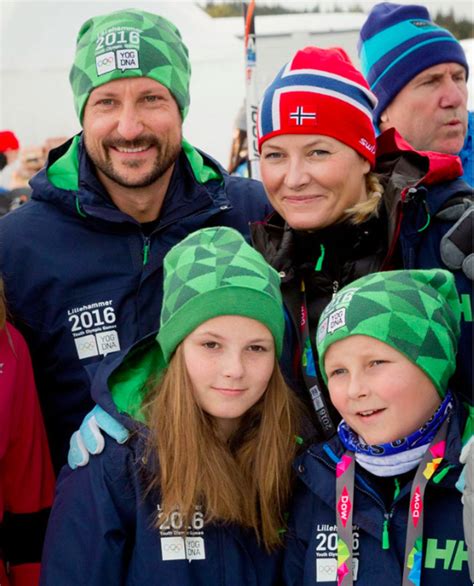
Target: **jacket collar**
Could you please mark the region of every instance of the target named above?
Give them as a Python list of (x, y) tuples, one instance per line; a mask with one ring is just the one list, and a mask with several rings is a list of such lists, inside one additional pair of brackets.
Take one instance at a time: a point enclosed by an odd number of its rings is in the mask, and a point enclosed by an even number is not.
[[(336, 465), (345, 451), (337, 435), (324, 443), (314, 444), (296, 459), (294, 466), (302, 482), (330, 508), (335, 510), (336, 504), (336, 494), (335, 485)], [(461, 447), (461, 438), (463, 430), (466, 425), (466, 411), (455, 398), (455, 407), (452, 413), (446, 440), (446, 452), (443, 465), (431, 481), (435, 484), (453, 487), (460, 474), (461, 468), (459, 461), (459, 455)], [(377, 539), (381, 538), (385, 510), (381, 498), (360, 473), (356, 472), (356, 490), (359, 494), (358, 505), (354, 510), (353, 522)], [(396, 500), (397, 502), (409, 495), (411, 487), (408, 483), (402, 489)], [(448, 473), (443, 475), (443, 469)], [(379, 502), (379, 508), (374, 504)]]
[(422, 183), (427, 186), (433, 185), (442, 182), (456, 179), (462, 175), (463, 171), (461, 161), (458, 156), (441, 153), (426, 151), (417, 151), (406, 141), (402, 137), (393, 127), (377, 137), (377, 159), (382, 159), (385, 157), (390, 157), (396, 154), (407, 154), (413, 161), (417, 162), (419, 167), (424, 170), (424, 174), (419, 178), (417, 183)]
[[(116, 208), (96, 175), (94, 167), (84, 147), (82, 134), (78, 134), (64, 144), (49, 153), (47, 166), (32, 179), (33, 199), (52, 202), (84, 217), (89, 215), (110, 221), (132, 220)], [(194, 207), (199, 208), (213, 200), (220, 207), (228, 204), (226, 192), (223, 187), (227, 178), (224, 170), (216, 161), (196, 149), (183, 139), (181, 154), (175, 166), (165, 200), (165, 208), (174, 218), (179, 208), (192, 214)], [(190, 206), (191, 201), (195, 202), (196, 206)]]
[[(313, 444), (295, 461), (295, 468), (302, 464), (307, 469), (303, 480), (315, 494), (319, 493), (325, 483), (320, 481), (324, 470), (332, 476), (335, 474), (336, 465), (344, 454), (345, 449), (336, 433), (329, 441)], [(459, 455), (462, 447), (462, 439), (468, 425), (472, 425), (472, 415), (468, 416), (465, 406), (454, 395), (454, 407), (450, 417), (446, 441), (446, 449), (443, 468), (449, 467), (460, 471)]]

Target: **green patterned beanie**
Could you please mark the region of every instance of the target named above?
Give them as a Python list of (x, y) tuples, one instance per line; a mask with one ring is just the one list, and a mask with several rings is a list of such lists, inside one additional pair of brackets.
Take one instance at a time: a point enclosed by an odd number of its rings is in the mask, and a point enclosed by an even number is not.
[(158, 15), (134, 9), (127, 9), (91, 18), (85, 22), (78, 33), (75, 59), (70, 74), (70, 81), (73, 92), (76, 111), (82, 123), (84, 108), (90, 93), (93, 89), (114, 80), (130, 77), (149, 77), (166, 87), (174, 97), (179, 107), (183, 120), (187, 113), (190, 101), (189, 88), (191, 69), (187, 48), (183, 42), (179, 31), (171, 22)]
[(159, 332), (157, 338), (166, 362), (182, 340), (202, 323), (212, 318), (223, 315), (236, 315), (252, 318), (264, 324), (273, 334), (277, 356), (281, 355), (284, 330), (284, 318), (279, 274), (267, 264), (263, 257), (246, 242), (240, 233), (233, 229), (224, 227), (201, 229), (191, 234), (171, 249), (164, 258), (164, 293)]
[(425, 372), (432, 381), (441, 397), (446, 394), (448, 382), (455, 370), (457, 345), (460, 332), (460, 305), (453, 275), (448, 271), (433, 269), (429, 270), (408, 270), (392, 271), (370, 274), (355, 281), (339, 291), (322, 313), (318, 327), (316, 340), (321, 371), (327, 384), (327, 375), (324, 368), (324, 357), (329, 346), (337, 341), (353, 335), (366, 335), (386, 343), (401, 353)]

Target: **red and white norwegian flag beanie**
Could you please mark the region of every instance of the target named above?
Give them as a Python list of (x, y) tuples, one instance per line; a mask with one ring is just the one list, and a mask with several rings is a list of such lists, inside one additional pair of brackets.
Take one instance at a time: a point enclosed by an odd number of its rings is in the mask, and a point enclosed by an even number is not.
[(297, 52), (290, 62), (284, 66), (265, 91), (259, 107), (258, 126), (258, 143), (260, 152), (264, 142), (277, 135), (296, 134), (318, 134), (332, 137), (351, 147), (374, 166), (375, 158), (375, 131), (372, 121), (372, 116), (377, 100), (360, 72), (356, 69), (343, 49), (339, 48), (322, 49), (310, 46)]

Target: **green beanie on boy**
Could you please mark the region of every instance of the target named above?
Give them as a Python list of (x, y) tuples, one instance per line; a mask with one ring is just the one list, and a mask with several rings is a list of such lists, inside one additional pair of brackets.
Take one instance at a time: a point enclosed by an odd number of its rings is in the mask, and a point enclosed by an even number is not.
[(362, 277), (339, 291), (323, 312), (319, 322), (316, 339), (321, 371), (327, 384), (327, 375), (324, 368), (325, 353), (331, 344), (352, 335), (366, 335), (386, 343), (404, 355), (421, 369), (432, 381), (441, 397), (446, 394), (448, 382), (455, 370), (457, 345), (460, 332), (460, 305), (453, 275), (448, 271), (433, 269), (429, 270), (404, 270), (375, 273)]
[(166, 87), (174, 97), (178, 105), (183, 119), (187, 113), (190, 101), (189, 88), (191, 69), (187, 48), (183, 42), (179, 31), (171, 22), (160, 16), (136, 9), (127, 9), (91, 18), (85, 22), (78, 33), (75, 60), (69, 75), (74, 97), (75, 109), (82, 123), (84, 108), (90, 93), (93, 89), (114, 80), (132, 77), (149, 77)]
[(273, 334), (277, 356), (281, 356), (284, 330), (284, 318), (279, 275), (256, 250), (252, 248), (236, 230), (225, 227), (201, 229), (191, 234), (171, 249), (164, 258), (164, 293), (159, 332), (157, 338), (166, 362), (183, 339), (202, 323), (212, 318), (223, 315), (236, 315), (252, 318), (264, 324)]

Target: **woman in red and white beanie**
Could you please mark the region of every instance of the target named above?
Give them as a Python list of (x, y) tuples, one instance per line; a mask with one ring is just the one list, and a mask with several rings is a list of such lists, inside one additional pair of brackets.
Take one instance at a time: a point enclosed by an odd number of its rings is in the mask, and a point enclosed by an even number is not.
[(370, 198), (372, 190), (367, 181), (375, 162), (375, 133), (371, 115), (377, 102), (361, 73), (356, 70), (343, 49), (321, 49), (314, 47), (307, 47), (298, 52), (280, 72), (265, 92), (259, 108), (258, 143), (261, 156), (261, 171), (263, 180), (273, 205), (295, 229), (320, 229), (348, 218), (348, 210)]
[[(473, 197), (464, 191), (469, 187), (456, 178), (463, 173), (457, 158), (433, 153), (418, 153), (391, 129), (376, 139), (372, 118), (377, 102), (362, 74), (356, 69), (345, 52), (339, 48), (323, 49), (311, 46), (298, 51), (282, 69), (265, 91), (259, 106), (258, 131), (261, 177), (270, 201), (276, 211), (265, 221), (252, 226), (253, 244), (281, 275), (282, 291), (289, 318), (291, 335), (286, 360), (288, 377), (314, 407), (314, 423), (319, 436), (330, 437), (340, 419), (330, 403), (327, 390), (317, 371), (315, 332), (320, 315), (338, 289), (367, 274), (390, 268), (447, 268), (440, 258), (440, 241), (454, 222), (435, 218), (439, 208), (458, 196)], [(466, 324), (461, 338), (460, 353), (472, 351), (472, 324)], [(451, 268), (455, 274), (459, 292), (469, 293), (471, 287), (463, 271)], [(458, 368), (460, 390), (470, 388), (465, 365)]]

